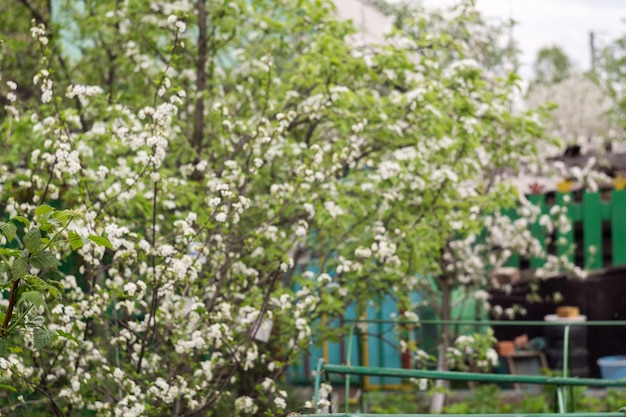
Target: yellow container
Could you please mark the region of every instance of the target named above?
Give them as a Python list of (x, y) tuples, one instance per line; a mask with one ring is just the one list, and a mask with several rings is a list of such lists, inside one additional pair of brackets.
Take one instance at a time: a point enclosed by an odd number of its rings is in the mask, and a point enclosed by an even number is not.
[(578, 317), (580, 313), (579, 308), (574, 306), (561, 306), (563, 307), (558, 307), (556, 311), (558, 317), (565, 318)]

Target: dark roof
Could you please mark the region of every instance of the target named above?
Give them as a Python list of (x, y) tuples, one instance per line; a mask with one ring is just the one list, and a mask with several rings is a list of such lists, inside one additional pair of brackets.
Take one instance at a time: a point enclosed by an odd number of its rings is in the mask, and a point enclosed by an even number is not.
[(591, 152), (583, 155), (564, 155), (547, 158), (547, 161), (554, 162), (559, 161), (564, 163), (568, 167), (585, 167), (593, 157), (596, 161), (593, 167), (596, 170), (607, 174), (613, 176), (620, 172), (626, 173), (626, 152), (611, 152), (600, 154), (596, 152)]

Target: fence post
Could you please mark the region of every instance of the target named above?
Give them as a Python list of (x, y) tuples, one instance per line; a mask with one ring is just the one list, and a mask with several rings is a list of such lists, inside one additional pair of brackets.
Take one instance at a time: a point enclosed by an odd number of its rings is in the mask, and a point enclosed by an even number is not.
[(584, 267), (594, 270), (599, 269), (603, 267), (602, 226), (601, 207), (601, 197), (599, 192), (590, 193), (586, 191), (583, 195), (583, 231), (584, 253)]
[(626, 264), (626, 190), (612, 190), (611, 211), (612, 243), (612, 262), (613, 266)]

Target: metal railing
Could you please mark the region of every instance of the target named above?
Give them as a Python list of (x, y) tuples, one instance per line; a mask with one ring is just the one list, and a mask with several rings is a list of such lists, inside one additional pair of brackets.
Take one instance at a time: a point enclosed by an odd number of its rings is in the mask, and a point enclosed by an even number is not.
[[(320, 387), (323, 376), (327, 378), (329, 374), (345, 375), (345, 413), (333, 414), (315, 414), (319, 417), (413, 417), (427, 416), (425, 414), (383, 414), (349, 413), (350, 375), (404, 378), (424, 378), (434, 380), (465, 381), (503, 383), (514, 383), (544, 385), (552, 385), (556, 387), (557, 403), (557, 413), (529, 414), (525, 413), (511, 414), (488, 414), (492, 417), (503, 416), (540, 416), (545, 417), (562, 415), (587, 417), (602, 416), (626, 416), (626, 407), (616, 412), (588, 413), (567, 412), (568, 393), (566, 389), (576, 386), (603, 387), (626, 387), (626, 379), (616, 380), (608, 380), (593, 378), (568, 377), (569, 338), (571, 326), (611, 326), (626, 325), (626, 321), (562, 321), (558, 322), (538, 321), (521, 321), (423, 320), (417, 322), (405, 320), (372, 320), (362, 319), (351, 321), (346, 365), (325, 364), (323, 358), (318, 361), (315, 378), (314, 393), (314, 406), (317, 411), (320, 398)], [(564, 328), (563, 345), (563, 365), (562, 376), (515, 375), (505, 374), (465, 372), (359, 366), (354, 366), (350, 364), (353, 337), (358, 323), (382, 322), (403, 325), (438, 324), (459, 325), (508, 326), (558, 326)], [(488, 416), (484, 414), (471, 414), (475, 416)]]
[[(624, 417), (625, 413), (621, 411), (611, 413), (569, 413), (565, 414), (559, 413), (538, 413), (534, 414), (530, 413), (502, 414), (445, 414), (446, 417), (465, 417), (469, 416), (476, 417), (563, 417), (563, 415), (567, 415), (567, 417)], [(432, 414), (382, 414), (360, 413), (336, 413), (334, 414), (314, 414), (318, 417), (432, 417)]]

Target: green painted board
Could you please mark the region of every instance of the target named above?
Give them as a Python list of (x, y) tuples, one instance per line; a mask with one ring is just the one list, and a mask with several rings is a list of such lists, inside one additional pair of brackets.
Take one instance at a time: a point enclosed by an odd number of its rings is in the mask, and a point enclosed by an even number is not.
[(601, 197), (599, 192), (591, 193), (588, 192), (583, 194), (583, 233), (584, 255), (584, 267), (592, 270), (603, 268), (602, 228)]
[(602, 201), (601, 201), (600, 205), (601, 211), (600, 209), (601, 216), (601, 220), (611, 220), (612, 210), (613, 205), (612, 202)]
[[(556, 236), (557, 256), (567, 256), (570, 262), (574, 262), (574, 249), (573, 245), (575, 244), (574, 239), (573, 218), (571, 210), (572, 201), (573, 197), (571, 193), (556, 193), (556, 199), (557, 205), (567, 207), (568, 211), (567, 215), (570, 220), (571, 227), (570, 230), (564, 233), (558, 232)], [(560, 243), (560, 240), (565, 240), (565, 243)]]
[(626, 264), (626, 190), (614, 190), (612, 193), (611, 217), (612, 237), (612, 262), (613, 266)]
[(571, 216), (572, 220), (575, 222), (582, 221), (583, 219), (583, 207), (581, 203), (576, 203), (572, 202), (569, 206), (568, 211), (568, 215)]

